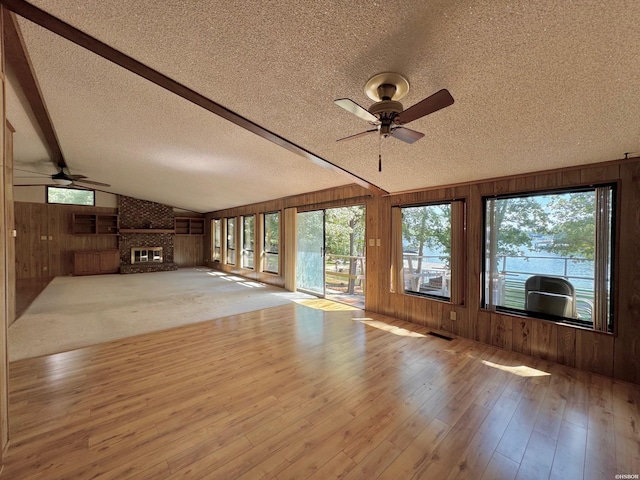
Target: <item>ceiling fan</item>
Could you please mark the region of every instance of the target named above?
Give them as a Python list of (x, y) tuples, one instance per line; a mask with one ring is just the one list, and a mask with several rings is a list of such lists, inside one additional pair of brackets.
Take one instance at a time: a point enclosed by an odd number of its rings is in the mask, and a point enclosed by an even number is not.
[[(73, 175), (68, 172), (68, 167), (63, 164), (58, 164), (58, 172), (52, 175), (15, 168), (15, 170), (39, 175), (43, 177), (49, 177), (54, 185), (67, 186), (73, 185), (82, 187), (82, 184), (106, 187), (110, 187), (109, 184), (88, 180), (86, 176), (82, 175)], [(20, 177), (23, 178), (41, 178), (39, 177)]]
[[(376, 102), (367, 109), (348, 98), (336, 99), (334, 103), (347, 111), (368, 122), (375, 128), (353, 135), (342, 138), (336, 141), (345, 141), (376, 133), (382, 138), (392, 137), (411, 144), (423, 137), (423, 133), (404, 127), (404, 125), (449, 106), (455, 102), (448, 90), (443, 89), (424, 99), (405, 110), (403, 106), (399, 101), (408, 93), (409, 83), (404, 77), (396, 73), (388, 72), (375, 75), (365, 83), (365, 94)], [(381, 157), (379, 156), (380, 162), (379, 167), (381, 171)]]

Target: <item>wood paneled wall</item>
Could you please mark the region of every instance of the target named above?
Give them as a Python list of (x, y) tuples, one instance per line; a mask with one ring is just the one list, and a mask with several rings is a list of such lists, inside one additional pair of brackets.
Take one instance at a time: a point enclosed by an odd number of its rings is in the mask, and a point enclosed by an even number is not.
[(118, 237), (113, 235), (72, 235), (72, 213), (117, 213), (117, 209), (113, 208), (16, 202), (15, 207), (15, 216), (17, 233), (16, 244), (16, 274), (18, 279), (66, 275), (71, 275), (73, 271), (73, 250), (91, 250), (118, 249)]
[[(210, 256), (210, 219), (280, 210), (295, 206), (301, 211), (345, 204), (366, 203), (367, 217), (366, 240), (380, 239), (380, 246), (367, 248), (366, 309), (385, 314), (495, 346), (635, 383), (640, 383), (640, 158), (630, 159), (502, 178), (384, 196), (371, 196), (359, 187), (350, 186), (216, 212), (207, 215), (207, 234), (205, 238), (206, 263)], [(618, 183), (617, 232), (617, 253), (615, 261), (615, 331), (614, 335), (559, 324), (535, 318), (489, 312), (481, 308), (481, 292), (483, 197), (503, 193), (515, 193), (594, 184), (612, 181)], [(464, 200), (466, 213), (466, 233), (460, 248), (466, 259), (463, 269), (463, 303), (456, 305), (446, 302), (391, 291), (391, 212), (392, 206), (455, 199)], [(221, 265), (220, 269), (281, 286), (285, 283), (282, 276), (264, 276), (239, 268)], [(294, 247), (284, 243), (281, 252)], [(451, 320), (451, 312), (455, 312), (457, 320)]]
[[(368, 278), (366, 296), (366, 309), (395, 316), (406, 320), (499, 347), (635, 383), (640, 383), (640, 212), (640, 159), (626, 160), (492, 180), (449, 187), (431, 189), (370, 199), (367, 205), (368, 229), (383, 239), (382, 248), (368, 249), (367, 264)], [(483, 197), (503, 193), (514, 193), (594, 184), (604, 182), (618, 182), (617, 254), (615, 263), (616, 283), (615, 299), (616, 307), (614, 335), (559, 324), (535, 318), (489, 312), (481, 308), (481, 292)], [(464, 249), (467, 260), (464, 304), (460, 305), (399, 293), (392, 293), (389, 288), (391, 206), (453, 199), (464, 199), (466, 206), (466, 236)], [(456, 311), (456, 320), (450, 320), (451, 311)]]
[(174, 262), (180, 267), (191, 267), (204, 265), (204, 237), (201, 235), (174, 235)]
[[(16, 242), (15, 271), (18, 279), (68, 275), (73, 274), (73, 250), (98, 250), (118, 248), (118, 237), (113, 235), (72, 235), (72, 213), (118, 214), (118, 208), (81, 206), (23, 202), (16, 202), (14, 207), (17, 236)], [(195, 235), (174, 235), (174, 261), (181, 267), (199, 266), (204, 264), (204, 237)]]
[[(287, 249), (295, 248), (295, 245), (291, 246), (284, 242), (287, 235), (284, 214), (284, 209), (295, 207), (300, 211), (365, 203), (370, 195), (369, 191), (357, 185), (348, 185), (340, 187), (302, 194), (260, 203), (212, 212), (205, 215), (205, 226), (204, 249), (205, 253), (204, 264), (222, 271), (243, 276), (269, 284), (281, 287), (285, 286), (284, 272), (286, 268), (283, 260), (287, 254)], [(241, 268), (238, 261), (233, 265), (211, 261), (211, 219), (218, 218), (237, 217), (236, 232), (240, 231), (240, 216), (255, 214), (258, 222), (258, 214), (280, 211), (280, 243), (279, 247), (280, 269), (280, 275)], [(260, 239), (256, 239), (256, 263), (259, 259)], [(235, 251), (240, 255), (240, 248)], [(239, 234), (237, 238), (239, 242)]]

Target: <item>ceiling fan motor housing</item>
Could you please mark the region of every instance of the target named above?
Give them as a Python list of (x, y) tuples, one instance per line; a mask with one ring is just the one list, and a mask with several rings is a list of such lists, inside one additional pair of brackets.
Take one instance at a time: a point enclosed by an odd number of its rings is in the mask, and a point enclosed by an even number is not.
[(381, 120), (395, 116), (403, 111), (403, 106), (400, 102), (391, 100), (385, 100), (374, 103), (369, 109), (369, 112), (377, 117)]
[(383, 100), (373, 104), (369, 109), (369, 112), (377, 117), (381, 122), (379, 131), (382, 136), (386, 137), (391, 134), (391, 129), (395, 116), (403, 111), (403, 106), (400, 102), (391, 100)]

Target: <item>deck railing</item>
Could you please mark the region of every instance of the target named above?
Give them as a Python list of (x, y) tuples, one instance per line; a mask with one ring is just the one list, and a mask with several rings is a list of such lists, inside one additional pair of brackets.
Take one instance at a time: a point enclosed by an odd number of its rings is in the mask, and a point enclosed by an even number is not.
[[(593, 275), (571, 273), (572, 267), (582, 262), (589, 262), (589, 259), (565, 257), (515, 256), (499, 255), (498, 260), (498, 278), (497, 287), (495, 292), (498, 304), (505, 307), (523, 310), (525, 303), (525, 282), (528, 277), (534, 275), (551, 275), (565, 278), (573, 284), (576, 292), (576, 307), (578, 318), (588, 321), (592, 320), (594, 293), (592, 288), (579, 286), (594, 281)], [(403, 258), (403, 264), (406, 290), (423, 293), (434, 294), (434, 289), (428, 285), (435, 279), (445, 279), (450, 278), (449, 257), (445, 255), (421, 255), (404, 253)], [(553, 268), (531, 269), (525, 269), (509, 268), (508, 259), (535, 261), (540, 263), (553, 262)], [(436, 295), (448, 296), (447, 281), (442, 288), (435, 291)]]
[(345, 293), (353, 294), (361, 292), (364, 285), (365, 273), (365, 256), (355, 256), (331, 254), (326, 254), (325, 271), (325, 279), (328, 286), (336, 287), (343, 286), (347, 287)]

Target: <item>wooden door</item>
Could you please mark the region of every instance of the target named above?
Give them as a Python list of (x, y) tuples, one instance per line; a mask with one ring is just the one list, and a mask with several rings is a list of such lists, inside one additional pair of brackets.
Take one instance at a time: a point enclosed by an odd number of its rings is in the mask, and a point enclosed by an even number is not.
[(15, 241), (16, 273), (18, 279), (29, 278), (39, 278), (49, 276), (49, 233), (47, 204), (15, 202), (14, 206), (17, 237)]

